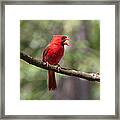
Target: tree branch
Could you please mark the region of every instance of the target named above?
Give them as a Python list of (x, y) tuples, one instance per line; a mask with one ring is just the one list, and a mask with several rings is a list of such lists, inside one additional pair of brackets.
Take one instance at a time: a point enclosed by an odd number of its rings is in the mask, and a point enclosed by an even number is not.
[(58, 66), (56, 66), (48, 64), (48, 65), (44, 62), (43, 62), (40, 60), (35, 59), (29, 56), (22, 52), (20, 54), (20, 58), (27, 62), (28, 63), (47, 70), (52, 70), (58, 73), (65, 74), (65, 75), (74, 76), (78, 77), (83, 78), (89, 81), (95, 81), (100, 82), (100, 77), (99, 73), (87, 73), (71, 69), (60, 67), (59, 71), (58, 69)]

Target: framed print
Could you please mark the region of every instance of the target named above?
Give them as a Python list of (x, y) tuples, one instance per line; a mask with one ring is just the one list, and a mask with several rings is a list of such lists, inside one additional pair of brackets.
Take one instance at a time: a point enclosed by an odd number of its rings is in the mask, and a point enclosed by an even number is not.
[(120, 6), (118, 1), (52, 1), (19, 1), (5, 2), (5, 1), (1, 3), (2, 11), (1, 18), (2, 22), (1, 26), (1, 46), (2, 50), (1, 59), (2, 64), (1, 69), (1, 118), (24, 119), (55, 119), (59, 118), (66, 119), (64, 118), (72, 119), (70, 118), (87, 119), (95, 119), (99, 118), (103, 119), (108, 118), (119, 119), (119, 103), (119, 90), (118, 92), (119, 84), (118, 60), (119, 44), (119, 12)]

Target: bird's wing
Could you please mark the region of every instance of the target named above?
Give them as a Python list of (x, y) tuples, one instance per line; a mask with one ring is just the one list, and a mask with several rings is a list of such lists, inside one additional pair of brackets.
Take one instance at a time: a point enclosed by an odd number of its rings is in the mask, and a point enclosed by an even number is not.
[(43, 62), (47, 62), (48, 60), (46, 59), (48, 59), (47, 55), (49, 50), (49, 45), (44, 49), (42, 59), (43, 57), (42, 61), (43, 59)]

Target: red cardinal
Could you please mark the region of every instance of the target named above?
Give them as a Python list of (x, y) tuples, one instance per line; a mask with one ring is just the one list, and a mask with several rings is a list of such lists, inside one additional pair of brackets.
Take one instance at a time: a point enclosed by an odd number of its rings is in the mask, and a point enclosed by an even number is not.
[[(64, 35), (53, 35), (53, 37), (51, 41), (48, 45), (43, 52), (43, 62), (46, 62), (52, 65), (57, 65), (63, 56), (64, 52), (64, 45), (71, 46), (65, 41), (71, 39)], [(55, 72), (50, 70), (48, 70), (48, 84), (49, 90), (55, 90), (57, 87), (55, 77)]]

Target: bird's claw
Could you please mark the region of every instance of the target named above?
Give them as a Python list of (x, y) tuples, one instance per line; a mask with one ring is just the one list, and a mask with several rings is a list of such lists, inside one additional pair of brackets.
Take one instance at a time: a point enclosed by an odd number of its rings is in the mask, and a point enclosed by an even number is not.
[(58, 73), (61, 69), (60, 65), (58, 64), (57, 63), (56, 67), (58, 71)]
[(57, 70), (58, 68), (58, 73), (61, 69), (62, 68), (58, 66)]
[(46, 65), (48, 68), (49, 63), (48, 65), (48, 62), (43, 62), (43, 65)]

